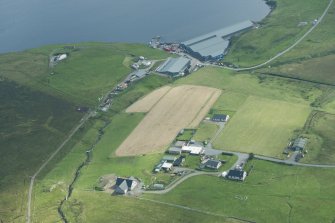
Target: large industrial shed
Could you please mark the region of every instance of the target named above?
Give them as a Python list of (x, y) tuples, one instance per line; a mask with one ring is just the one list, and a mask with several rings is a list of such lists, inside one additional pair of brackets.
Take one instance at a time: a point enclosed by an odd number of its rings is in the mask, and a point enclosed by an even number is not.
[(177, 76), (182, 75), (184, 74), (185, 70), (189, 68), (191, 63), (191, 60), (184, 57), (174, 58), (169, 57), (165, 62), (156, 69), (157, 72), (173, 76)]
[(214, 61), (222, 59), (225, 54), (227, 49), (229, 45), (229, 38), (234, 35), (241, 32), (251, 28), (255, 25), (248, 19), (247, 21), (241, 22), (231, 26), (206, 34), (192, 39), (181, 43), (181, 45), (187, 53), (200, 60), (205, 61)]

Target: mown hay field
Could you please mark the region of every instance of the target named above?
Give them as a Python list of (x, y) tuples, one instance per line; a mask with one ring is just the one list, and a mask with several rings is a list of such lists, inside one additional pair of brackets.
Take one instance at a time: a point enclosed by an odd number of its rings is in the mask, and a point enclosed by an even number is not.
[[(217, 89), (208, 87), (188, 85), (181, 85), (173, 88), (156, 103), (141, 122), (115, 152), (117, 156), (128, 156), (159, 152), (163, 151), (173, 140), (180, 130), (187, 127), (192, 128), (198, 126), (200, 122), (204, 117), (220, 95), (222, 91)], [(148, 102), (145, 98), (141, 102)], [(143, 111), (143, 107), (142, 105), (140, 110)], [(160, 97), (160, 94), (155, 94), (159, 97)], [(148, 97), (152, 97), (151, 93)], [(152, 106), (149, 102), (148, 106)]]
[(275, 157), (281, 154), (283, 150), (287, 145), (295, 130), (302, 128), (310, 112), (310, 108), (306, 105), (302, 104), (298, 104), (282, 101), (262, 98), (260, 97), (250, 96), (246, 101), (230, 120), (220, 136), (214, 143), (215, 147), (224, 149), (225, 150), (246, 152)]

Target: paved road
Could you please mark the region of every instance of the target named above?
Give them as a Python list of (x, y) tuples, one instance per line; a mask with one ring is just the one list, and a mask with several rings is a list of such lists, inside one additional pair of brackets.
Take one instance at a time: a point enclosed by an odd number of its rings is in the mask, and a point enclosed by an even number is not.
[(328, 12), (334, 0), (330, 0), (328, 5), (321, 16), (319, 18), (315, 25), (314, 25), (300, 38), (293, 44), (289, 47), (263, 63), (254, 66), (242, 68), (233, 68), (220, 66), (207, 63), (205, 65), (213, 66), (231, 70), (236, 71), (244, 71), (256, 69), (264, 66), (270, 63), (276, 59), (280, 57), (290, 51), (299, 44), (316, 28), (321, 22), (324, 18)]
[[(164, 194), (169, 192), (175, 188), (177, 186), (186, 180), (192, 177), (202, 175), (213, 175), (213, 173), (210, 173), (201, 171), (197, 171), (193, 170), (193, 172), (185, 176), (184, 176), (175, 182), (170, 185), (169, 186), (169, 187), (163, 190), (147, 191), (143, 191), (143, 193), (152, 194)], [(218, 175), (218, 173), (214, 173), (217, 175)], [(190, 168), (189, 170), (191, 170)]]
[(327, 168), (335, 168), (335, 165), (319, 164), (309, 164), (296, 162), (296, 161), (291, 159), (285, 160), (278, 159), (264, 156), (257, 155), (253, 156), (257, 159), (269, 161), (277, 163), (291, 165), (307, 167)]

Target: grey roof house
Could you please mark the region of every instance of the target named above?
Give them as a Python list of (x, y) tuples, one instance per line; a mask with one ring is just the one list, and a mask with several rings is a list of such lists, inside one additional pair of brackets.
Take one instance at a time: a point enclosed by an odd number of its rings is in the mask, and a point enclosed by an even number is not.
[(212, 169), (216, 169), (216, 170), (220, 168), (222, 165), (221, 161), (217, 160), (210, 159), (208, 160), (204, 163), (205, 167)]
[(133, 190), (138, 184), (138, 181), (133, 177), (128, 178), (124, 178), (118, 177), (116, 180), (115, 188), (115, 192), (119, 194), (125, 194), (129, 191)]
[(244, 181), (247, 175), (247, 173), (245, 171), (236, 169), (232, 169), (234, 170), (230, 170), (226, 176), (228, 179), (233, 180)]

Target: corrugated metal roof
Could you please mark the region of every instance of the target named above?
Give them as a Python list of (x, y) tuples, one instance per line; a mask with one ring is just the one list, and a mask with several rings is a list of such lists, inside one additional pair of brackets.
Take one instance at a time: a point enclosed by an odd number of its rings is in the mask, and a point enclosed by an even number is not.
[(218, 37), (214, 37), (216, 38), (213, 38), (204, 42), (201, 42), (197, 44), (190, 46), (191, 50), (195, 52), (197, 52), (201, 55), (205, 57), (208, 56), (216, 57), (224, 53), (224, 52), (229, 45), (229, 41)]
[(304, 149), (307, 143), (307, 139), (303, 138), (298, 138), (294, 141), (293, 146), (293, 148), (297, 148)]
[(174, 73), (178, 73), (182, 72), (185, 67), (190, 61), (190, 60), (184, 57), (180, 57), (178, 58), (169, 58), (156, 70), (159, 72), (166, 73), (164, 72)]
[(224, 52), (229, 45), (229, 41), (228, 40), (223, 38), (245, 29), (253, 27), (253, 23), (249, 20), (224, 28), (201, 36), (200, 36), (184, 42), (182, 42), (182, 44), (190, 48), (193, 52), (198, 52), (201, 56), (205, 57), (209, 56), (216, 57), (224, 53)]
[(197, 44), (199, 42), (205, 41), (208, 39), (215, 37), (215, 36), (223, 38), (237, 32), (245, 29), (250, 28), (254, 25), (252, 21), (248, 20), (241, 22), (228, 27), (211, 32), (194, 38), (184, 42), (181, 43), (188, 46), (189, 46), (193, 44)]

